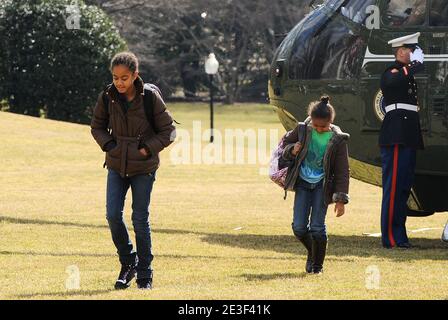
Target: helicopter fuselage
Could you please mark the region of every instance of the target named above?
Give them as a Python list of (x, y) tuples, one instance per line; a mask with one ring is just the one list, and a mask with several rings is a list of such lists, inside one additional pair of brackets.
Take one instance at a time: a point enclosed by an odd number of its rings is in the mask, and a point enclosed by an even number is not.
[[(391, 47), (386, 43), (391, 39), (421, 31), (420, 44), (425, 53), (425, 71), (415, 76), (419, 87), (419, 111), (426, 150), (418, 152), (415, 182), (408, 204), (415, 214), (423, 216), (438, 212), (448, 211), (448, 2), (438, 0), (426, 1), (423, 8), (406, 8), (403, 0), (387, 1), (329, 0), (309, 13), (286, 37), (278, 48), (272, 63), (269, 85), (270, 104), (275, 107), (282, 123), (287, 130), (293, 129), (298, 121), (306, 119), (308, 103), (317, 100), (323, 94), (330, 95), (337, 114), (335, 123), (351, 134), (350, 144), (351, 174), (355, 178), (381, 187), (381, 161), (378, 136), (385, 113), (380, 86), (380, 78), (385, 69), (395, 61)], [(434, 4), (440, 5), (443, 10), (434, 11)], [(391, 9), (391, 4), (397, 5)], [(420, 15), (415, 14), (419, 9)]]

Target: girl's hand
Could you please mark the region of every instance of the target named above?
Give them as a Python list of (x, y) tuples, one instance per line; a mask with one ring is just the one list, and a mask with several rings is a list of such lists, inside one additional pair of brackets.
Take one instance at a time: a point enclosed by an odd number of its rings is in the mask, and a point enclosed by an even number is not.
[(146, 157), (147, 155), (148, 157), (148, 155), (147, 151), (143, 148), (139, 149), (139, 151), (142, 155)]
[(336, 214), (337, 212), (336, 217), (340, 217), (344, 215), (345, 213), (345, 204), (340, 202), (336, 203), (335, 206), (334, 211)]
[(302, 144), (299, 142), (297, 142), (294, 146), (293, 150), (292, 151), (292, 155), (296, 156), (298, 154), (302, 147)]

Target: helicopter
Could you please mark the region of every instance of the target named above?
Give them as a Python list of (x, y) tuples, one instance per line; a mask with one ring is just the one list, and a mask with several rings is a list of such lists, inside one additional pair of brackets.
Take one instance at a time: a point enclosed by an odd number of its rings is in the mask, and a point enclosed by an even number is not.
[(435, 213), (448, 211), (448, 0), (326, 0), (315, 6), (315, 0), (310, 3), (312, 9), (286, 36), (276, 50), (271, 66), (268, 87), (270, 104), (275, 109), (282, 124), (288, 132), (297, 126), (297, 119), (306, 119), (308, 105), (324, 94), (330, 95), (337, 114), (336, 123), (351, 135), (350, 144), (350, 158), (351, 176), (358, 180), (378, 186), (382, 185), (381, 159), (378, 138), (381, 125), (386, 113), (380, 86), (380, 78), (387, 67), (395, 61), (388, 40), (420, 32), (419, 45), (425, 53), (425, 70), (415, 77), (419, 86), (419, 111), (426, 150), (418, 152), (415, 180), (408, 202), (409, 216), (424, 217)]

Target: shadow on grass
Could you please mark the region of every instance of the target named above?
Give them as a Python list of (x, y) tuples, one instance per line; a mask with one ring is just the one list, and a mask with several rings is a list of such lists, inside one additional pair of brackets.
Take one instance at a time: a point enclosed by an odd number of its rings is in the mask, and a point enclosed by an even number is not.
[(62, 252), (45, 252), (25, 251), (0, 251), (0, 255), (10, 255), (15, 256), (13, 255), (28, 256), (41, 256), (62, 257), (114, 257), (114, 255), (112, 254), (86, 253), (80, 252), (71, 252), (73, 253), (67, 252), (68, 253)]
[(305, 272), (301, 273), (284, 273), (262, 274), (243, 274), (239, 277), (242, 277), (246, 279), (246, 281), (265, 281), (276, 280), (293, 279), (297, 279), (304, 278), (307, 276)]
[(0, 223), (3, 222), (15, 224), (23, 224), (46, 225), (54, 225), (72, 227), (81, 227), (92, 228), (109, 229), (108, 225), (96, 225), (77, 223), (68, 222), (60, 221), (54, 221), (34, 219), (27, 219), (19, 218), (4, 216), (0, 216)]
[[(25, 251), (0, 251), (0, 255), (9, 256), (38, 256), (61, 257), (88, 257), (97, 258), (99, 257), (114, 258), (119, 256), (115, 254), (85, 253), (86, 252), (47, 252)], [(193, 259), (230, 260), (235, 259), (235, 257), (219, 256), (187, 255), (170, 254), (156, 254), (155, 256), (156, 258), (179, 259)], [(249, 256), (251, 257), (238, 256), (238, 259), (249, 260), (263, 259), (264, 260), (286, 260), (290, 258), (284, 257), (271, 257)]]
[(75, 296), (89, 296), (101, 294), (105, 294), (116, 291), (112, 287), (111, 289), (103, 290), (81, 290), (63, 291), (59, 292), (37, 293), (31, 293), (27, 294), (17, 295), (14, 297), (21, 299), (29, 299), (41, 297), (59, 297), (61, 298)]
[[(391, 250), (382, 248), (381, 239), (361, 236), (351, 236), (329, 235), (329, 245), (327, 253), (330, 256), (340, 256), (345, 257), (349, 256), (366, 257), (382, 257), (399, 261), (422, 260), (426, 259), (431, 260), (448, 260), (448, 246), (439, 240), (434, 239), (418, 238), (410, 239), (416, 248), (409, 250), (405, 250), (395, 249)], [(273, 251), (278, 253), (299, 254), (305, 254), (305, 250), (300, 243), (296, 240), (294, 236), (280, 235), (264, 235), (242, 234), (203, 234), (202, 241), (206, 242), (210, 244), (254, 250), (269, 251)]]
[[(370, 237), (351, 235), (353, 236), (330, 235), (328, 255), (347, 257), (347, 256), (368, 257), (382, 257), (402, 261), (429, 259), (430, 260), (448, 260), (448, 245), (437, 239), (415, 238), (411, 238), (411, 242), (417, 247), (413, 249), (403, 251), (398, 249), (388, 250), (382, 248), (380, 239)], [(177, 235), (193, 235), (200, 236), (202, 241), (214, 245), (233, 247), (261, 251), (271, 251), (279, 253), (298, 254), (304, 254), (304, 250), (292, 235), (265, 235), (243, 234), (239, 233), (235, 234), (228, 234), (210, 233), (187, 230), (175, 229), (152, 229), (154, 233)], [(94, 225), (78, 223), (54, 221), (25, 219), (12, 217), (0, 216), (0, 222), (16, 223), (21, 224), (54, 225), (73, 227), (82, 227), (108, 229), (108, 225)], [(69, 256), (77, 256), (108, 257), (112, 255), (92, 253), (53, 253), (43, 253), (40, 255)], [(215, 259), (221, 257), (207, 256), (186, 256), (168, 255), (165, 257), (182, 258), (206, 258)], [(0, 254), (29, 254), (26, 253), (0, 252)]]
[[(12, 217), (4, 216), (0, 216), (0, 223), (4, 222), (14, 224), (51, 225), (61, 226), (68, 227), (83, 227), (88, 228), (109, 229), (109, 227), (105, 221), (105, 225), (98, 225), (78, 223), (59, 221), (54, 221), (34, 219), (27, 219)], [(196, 232), (192, 231), (183, 230), (167, 229), (157, 229), (152, 231), (157, 233), (172, 234), (196, 234)]]

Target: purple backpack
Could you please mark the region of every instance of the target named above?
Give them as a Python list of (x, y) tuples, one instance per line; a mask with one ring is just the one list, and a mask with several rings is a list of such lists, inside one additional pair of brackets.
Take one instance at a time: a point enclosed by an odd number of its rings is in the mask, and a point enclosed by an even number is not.
[[(293, 167), (295, 163), (295, 160), (285, 160), (282, 155), (288, 143), (284, 140), (291, 135), (293, 131), (288, 131), (281, 139), (277, 147), (273, 152), (270, 162), (269, 172), (269, 176), (272, 181), (284, 189), (285, 185), (286, 178), (288, 174), (289, 169)], [(303, 144), (305, 139), (306, 127), (306, 123), (300, 123), (298, 133), (298, 141)]]

